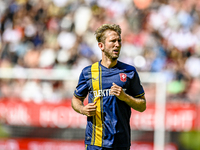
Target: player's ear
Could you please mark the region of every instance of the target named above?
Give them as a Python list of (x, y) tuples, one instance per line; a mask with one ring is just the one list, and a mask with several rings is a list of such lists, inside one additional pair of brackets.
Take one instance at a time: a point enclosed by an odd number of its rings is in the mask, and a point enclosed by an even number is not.
[(104, 44), (101, 42), (98, 43), (99, 48), (103, 51), (104, 49)]

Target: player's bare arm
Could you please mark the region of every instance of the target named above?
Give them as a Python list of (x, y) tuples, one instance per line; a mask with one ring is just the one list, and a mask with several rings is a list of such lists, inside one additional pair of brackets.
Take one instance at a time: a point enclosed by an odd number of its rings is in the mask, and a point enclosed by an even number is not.
[(137, 98), (135, 98), (125, 93), (123, 89), (121, 89), (123, 88), (119, 86), (114, 83), (113, 82), (113, 86), (111, 88), (110, 94), (113, 95), (117, 96), (117, 98), (125, 102), (131, 107), (136, 110), (142, 112), (146, 109), (146, 100), (144, 95)]
[(84, 106), (83, 102), (84, 101), (80, 99), (74, 96), (73, 95), (72, 102), (72, 108), (77, 112), (84, 115), (89, 116), (94, 116), (96, 113), (96, 107), (98, 106), (95, 106), (96, 102), (92, 103), (88, 103), (88, 104)]

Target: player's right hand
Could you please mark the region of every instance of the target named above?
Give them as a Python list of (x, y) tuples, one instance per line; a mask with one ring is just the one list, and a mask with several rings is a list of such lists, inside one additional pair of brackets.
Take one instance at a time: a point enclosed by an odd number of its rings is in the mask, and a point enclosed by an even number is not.
[(96, 102), (92, 103), (89, 103), (86, 105), (82, 107), (81, 112), (83, 114), (89, 117), (92, 116), (96, 115), (96, 110), (97, 106), (96, 105), (95, 106)]

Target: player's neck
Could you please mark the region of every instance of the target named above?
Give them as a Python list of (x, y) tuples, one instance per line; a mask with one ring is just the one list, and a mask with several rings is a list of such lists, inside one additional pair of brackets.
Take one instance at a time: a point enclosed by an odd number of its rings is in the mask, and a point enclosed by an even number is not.
[(116, 60), (104, 59), (102, 58), (101, 64), (107, 68), (111, 68), (115, 66), (117, 63), (117, 58)]

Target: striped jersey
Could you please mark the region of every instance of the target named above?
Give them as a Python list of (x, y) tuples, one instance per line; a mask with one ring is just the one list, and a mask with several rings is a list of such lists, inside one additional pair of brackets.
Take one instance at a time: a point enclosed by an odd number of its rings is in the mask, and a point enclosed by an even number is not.
[(144, 95), (144, 91), (142, 85), (140, 84), (140, 80), (137, 72), (134, 67), (119, 61), (117, 63), (113, 68), (107, 68), (102, 65), (100, 61), (84, 68), (81, 73), (79, 79), (78, 84), (74, 92), (74, 96), (80, 99), (84, 99), (88, 94), (88, 102), (91, 103), (96, 101), (97, 108), (96, 115), (91, 117), (87, 117), (87, 124), (85, 134), (85, 144), (92, 145), (109, 148), (120, 147), (130, 147), (130, 125), (131, 107), (124, 102), (120, 100), (115, 96), (110, 94), (110, 90), (113, 82), (119, 86), (121, 86), (126, 93), (134, 97), (138, 97)]

